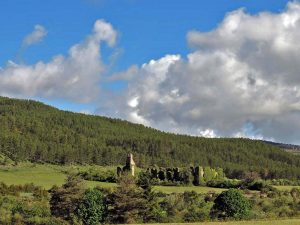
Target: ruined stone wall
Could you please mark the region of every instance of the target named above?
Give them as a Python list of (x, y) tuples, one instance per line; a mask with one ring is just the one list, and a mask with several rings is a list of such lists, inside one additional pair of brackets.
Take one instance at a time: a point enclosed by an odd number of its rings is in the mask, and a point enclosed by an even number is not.
[(209, 167), (204, 168), (200, 166), (194, 166), (196, 167), (184, 168), (180, 168), (176, 167), (172, 168), (164, 168), (160, 167), (160, 168), (156, 167), (148, 168), (147, 171), (150, 175), (151, 179), (156, 179), (162, 181), (177, 182), (188, 183), (192, 183), (195, 185), (205, 185), (205, 182), (215, 179), (220, 178), (224, 178), (224, 175), (223, 170), (219, 168), (218, 167), (218, 171), (222, 171), (220, 174), (217, 171), (217, 170)]

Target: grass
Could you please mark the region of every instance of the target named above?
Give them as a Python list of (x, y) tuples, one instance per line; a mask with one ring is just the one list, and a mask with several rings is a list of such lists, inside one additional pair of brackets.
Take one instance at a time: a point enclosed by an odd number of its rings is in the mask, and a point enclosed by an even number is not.
[(41, 186), (49, 190), (53, 185), (61, 185), (65, 182), (66, 175), (59, 170), (56, 166), (48, 165), (41, 165), (29, 164), (21, 164), (18, 166), (0, 167), (0, 182), (3, 182), (9, 185), (14, 184), (18, 185), (18, 184), (22, 185), (28, 183), (33, 183), (36, 185)]
[[(66, 171), (77, 171), (85, 168), (82, 166), (58, 166), (46, 164), (37, 164), (25, 163), (21, 163), (17, 166), (0, 166), (0, 182), (3, 182), (9, 185), (12, 184), (20, 184), (33, 183), (36, 185), (44, 187), (46, 189), (50, 189), (54, 184), (59, 186), (63, 184), (66, 178)], [(204, 187), (200, 187), (190, 186), (186, 187), (180, 186), (176, 187), (172, 186), (156, 186), (153, 190), (160, 191), (166, 193), (181, 193), (185, 191), (196, 191), (197, 193), (201, 193), (214, 192), (219, 193), (226, 189)], [(105, 188), (113, 188), (118, 185), (114, 183), (99, 182), (95, 181), (85, 181), (88, 188), (92, 188), (98, 186)]]
[(99, 186), (99, 187), (109, 189), (109, 188), (111, 189), (116, 187), (118, 185), (115, 183), (99, 182), (97, 181), (86, 181), (86, 183), (87, 187), (91, 188)]
[[(284, 219), (280, 220), (271, 220), (253, 221), (239, 221), (221, 222), (209, 222), (191, 223), (176, 223), (176, 225), (299, 225), (300, 223), (300, 219)], [(172, 224), (168, 223), (161, 224), (156, 223), (150, 225), (170, 225)], [(171, 225), (175, 225), (175, 223), (174, 223)], [(147, 225), (145, 224), (144, 224), (142, 225)]]
[[(89, 166), (58, 166), (47, 164), (41, 164), (21, 163), (17, 166), (0, 166), (0, 182), (3, 182), (9, 185), (12, 184), (20, 184), (33, 183), (36, 185), (44, 187), (46, 189), (50, 189), (54, 185), (60, 186), (65, 182), (66, 176), (66, 172), (75, 171), (81, 170), (89, 168)], [(169, 194), (170, 193), (182, 193), (185, 191), (194, 191), (198, 193), (203, 193), (212, 192), (219, 193), (227, 189), (205, 187), (185, 186), (155, 186), (154, 190)], [(98, 186), (105, 188), (112, 188), (116, 187), (116, 183), (109, 183), (93, 181), (86, 181), (87, 187), (92, 188)], [(279, 190), (284, 191), (288, 191), (295, 187), (300, 188), (300, 186), (274, 186)], [(111, 167), (100, 167), (99, 165), (99, 169), (114, 169)]]
[[(8, 166), (4, 167), (4, 166), (0, 167), (0, 182), (3, 182), (9, 185), (13, 184), (18, 185), (22, 185), (28, 183), (33, 183), (36, 185), (44, 187), (46, 189), (50, 189), (54, 185), (60, 186), (64, 183), (67, 176), (65, 172), (73, 168), (72, 167), (66, 166), (44, 165), (26, 163), (22, 163), (17, 166)], [(98, 186), (105, 188), (112, 188), (117, 185), (114, 183), (109, 183), (93, 181), (85, 181), (88, 188), (92, 188)]]
[(290, 191), (291, 189), (296, 188), (300, 189), (300, 186), (272, 186), (274, 187), (280, 191)]
[(220, 193), (227, 189), (218, 188), (206, 187), (188, 186), (177, 186), (179, 187), (173, 186), (155, 186), (153, 190), (160, 191), (167, 194), (174, 193), (182, 193), (186, 191), (194, 191), (198, 193), (206, 193), (211, 192)]
[[(18, 185), (19, 184), (33, 183), (36, 185), (44, 187), (46, 189), (50, 189), (54, 185), (60, 186), (65, 182), (66, 176), (65, 170), (66, 171), (74, 170), (78, 169), (71, 166), (61, 166), (24, 163), (22, 163), (17, 166), (0, 167), (0, 182), (3, 182), (9, 185), (14, 184)], [(188, 186), (187, 187), (181, 186), (155, 186), (154, 190), (162, 192), (167, 194), (172, 193), (182, 193), (185, 191), (194, 191), (198, 193), (203, 193), (212, 192), (219, 193), (227, 189), (206, 187), (202, 187)], [(95, 181), (85, 181), (87, 187), (92, 188), (98, 186), (103, 188), (112, 189), (118, 185), (114, 183), (99, 182)]]
[[(61, 166), (25, 163), (21, 163), (17, 166), (0, 166), (0, 181), (10, 185), (11, 184), (20, 184), (33, 183), (43, 187), (49, 189), (54, 185), (61, 185), (65, 182), (66, 176), (66, 171), (75, 171), (79, 169), (84, 169), (84, 165), (80, 168), (72, 166)], [(282, 220), (275, 220), (253, 221), (242, 221), (220, 222), (211, 222), (195, 223), (191, 223), (191, 225), (300, 225), (300, 219), (284, 219)], [(155, 186), (153, 190), (160, 191), (166, 193), (181, 193), (185, 191), (194, 191), (198, 193), (203, 193), (212, 192), (219, 193), (225, 190), (220, 188), (203, 187), (187, 186), (188, 187), (180, 186), (176, 187), (172, 186)], [(98, 186), (105, 188), (114, 188), (118, 185), (114, 183), (110, 183), (91, 181), (85, 181), (88, 188), (92, 188)], [(300, 188), (300, 186), (274, 186), (279, 190), (284, 191), (288, 191), (295, 187)], [(22, 193), (21, 196), (24, 197), (30, 197), (32, 193)], [(166, 223), (161, 225), (167, 225)]]
[[(227, 189), (217, 188), (205, 187), (187, 186), (155, 186), (154, 189), (155, 191), (159, 191), (167, 194), (174, 193), (182, 193), (186, 191), (194, 191), (198, 193), (206, 193), (211, 192), (220, 193)], [(113, 183), (100, 182), (92, 181), (87, 181), (87, 186), (91, 188), (97, 186), (104, 188), (113, 188), (117, 186), (117, 184)]]
[[(10, 185), (11, 184), (20, 184), (33, 183), (36, 185), (44, 187), (46, 189), (50, 189), (54, 184), (59, 186), (63, 184), (66, 178), (66, 172), (75, 171), (79, 170), (84, 169), (84, 166), (59, 166), (43, 164), (20, 163), (18, 166), (4, 166), (0, 167), (0, 181)], [(214, 192), (219, 193), (225, 190), (220, 188), (200, 187), (196, 187), (192, 186), (188, 187), (156, 186), (154, 190), (163, 192), (168, 194), (171, 193), (181, 193), (185, 191), (196, 191), (197, 193), (201, 193)], [(113, 188), (118, 185), (114, 183), (99, 182), (95, 181), (85, 181), (88, 188), (92, 188), (98, 186), (104, 188)], [(102, 167), (105, 169), (110, 169), (108, 168)]]

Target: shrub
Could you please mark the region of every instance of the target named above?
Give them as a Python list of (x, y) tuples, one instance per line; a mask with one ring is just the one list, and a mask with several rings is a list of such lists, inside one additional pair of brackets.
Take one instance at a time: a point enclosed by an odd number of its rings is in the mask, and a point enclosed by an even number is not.
[(146, 201), (143, 193), (143, 189), (137, 186), (133, 177), (129, 174), (123, 174), (119, 180), (119, 186), (115, 189), (113, 193), (108, 196), (109, 210), (109, 222), (114, 223), (135, 223), (142, 222), (144, 215), (146, 211)]
[(217, 180), (212, 180), (208, 182), (207, 181), (207, 186), (211, 187), (222, 188), (236, 188), (240, 186), (241, 184), (242, 183), (238, 180), (232, 179), (219, 179)]
[(24, 201), (22, 202), (18, 202), (12, 209), (12, 214), (20, 214), (25, 219), (36, 217), (42, 217), (40, 218), (48, 217), (51, 215), (50, 212), (49, 208), (48, 208), (46, 203), (42, 202), (36, 202)]
[(110, 169), (102, 168), (92, 167), (87, 170), (79, 171), (77, 175), (79, 175), (82, 179), (87, 180), (93, 181), (108, 182), (115, 183), (117, 179), (116, 172)]
[(191, 192), (184, 192), (183, 195), (183, 200), (185, 205), (186, 211), (182, 219), (186, 222), (195, 222), (207, 220), (209, 219), (209, 216), (211, 205), (210, 203), (205, 202), (204, 197), (197, 193), (193, 191)]
[(216, 199), (215, 198), (214, 204), (211, 210), (211, 217), (214, 218), (230, 218), (241, 219), (246, 218), (249, 214), (251, 207), (250, 203), (247, 198), (243, 196), (243, 194), (238, 190), (234, 189), (230, 189), (227, 191), (222, 192)]
[(138, 186), (139, 186), (145, 190), (151, 189), (152, 184), (151, 183), (151, 175), (147, 172), (141, 171), (143, 172), (140, 172), (138, 176), (138, 180), (137, 182)]
[(86, 191), (82, 201), (80, 205), (79, 206), (77, 214), (79, 218), (84, 224), (91, 225), (97, 225), (95, 224), (103, 223), (107, 215), (107, 208), (104, 195), (103, 194), (100, 190), (94, 189), (90, 189)]
[(64, 219), (68, 221), (72, 221), (75, 217), (78, 207), (80, 204), (84, 195), (84, 188), (83, 183), (81, 179), (75, 176), (69, 176), (66, 183), (61, 187), (53, 187), (50, 191), (51, 195), (50, 204), (51, 213), (55, 216)]

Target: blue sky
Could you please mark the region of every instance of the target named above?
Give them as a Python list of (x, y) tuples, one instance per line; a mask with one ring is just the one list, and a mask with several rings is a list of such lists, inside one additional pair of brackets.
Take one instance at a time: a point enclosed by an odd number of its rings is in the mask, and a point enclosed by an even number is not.
[[(160, 58), (166, 54), (187, 54), (191, 49), (186, 42), (186, 35), (190, 30), (208, 31), (215, 28), (223, 19), (228, 12), (244, 7), (249, 13), (256, 13), (262, 11), (269, 11), (278, 12), (284, 9), (288, 1), (284, 0), (269, 1), (239, 0), (232, 0), (228, 1), (222, 0), (200, 1), (196, 0), (180, 1), (166, 0), (162, 1), (130, 0), (62, 0), (40, 1), (36, 0), (16, 1), (5, 0), (0, 2), (0, 25), (1, 29), (0, 42), (0, 66), (5, 65), (8, 60), (19, 61), (32, 64), (40, 60), (47, 61), (57, 54), (66, 54), (68, 50), (73, 44), (81, 41), (89, 33), (94, 22), (98, 19), (104, 19), (112, 24), (120, 33), (115, 51), (119, 53), (110, 72), (122, 70), (133, 64), (142, 64), (152, 59)], [(48, 33), (44, 40), (22, 52), (20, 60), (19, 54), (23, 38), (30, 33), (35, 24), (40, 24), (47, 28)], [(36, 97), (36, 99), (41, 100), (60, 108), (68, 110), (79, 111), (88, 106), (58, 99), (45, 99)], [(103, 45), (103, 60), (107, 61), (114, 54), (114, 50), (107, 48)], [(126, 83), (120, 81), (109, 85), (108, 88), (117, 89), (123, 88)], [(93, 108), (92, 104), (87, 107)]]
[[(49, 35), (39, 44), (31, 47), (24, 52), (23, 59), (26, 63), (34, 63), (39, 60), (50, 60), (54, 55), (67, 52), (70, 46), (80, 41), (89, 33), (94, 22), (98, 19), (104, 19), (112, 24), (121, 33), (116, 47), (122, 49), (122, 54), (118, 59), (115, 65), (115, 70), (123, 69), (133, 64), (141, 64), (154, 58), (158, 58), (166, 54), (185, 54), (190, 52), (186, 42), (186, 33), (191, 30), (207, 31), (215, 28), (222, 20), (227, 13), (242, 7), (246, 8), (247, 12), (254, 13), (262, 11), (269, 11), (278, 12), (283, 10), (288, 1), (280, 0), (273, 1), (245, 0), (220, 0), (202, 1), (194, 0), (182, 1), (166, 0), (162, 1), (130, 0), (62, 0), (41, 1), (35, 0), (17, 1), (2, 0), (0, 4), (0, 25), (1, 29), (0, 44), (0, 65), (4, 64), (9, 60), (15, 60), (23, 38), (32, 31), (35, 24), (40, 24), (47, 28)], [(106, 49), (105, 56), (109, 57), (112, 52)]]
[[(16, 1), (2, 0), (0, 4), (0, 68), (0, 89), (0, 94), (15, 97), (36, 99), (66, 110), (104, 115), (126, 119), (174, 132), (211, 136), (244, 136), (298, 143), (298, 136), (281, 138), (281, 133), (272, 131), (275, 127), (289, 123), (298, 118), (298, 97), (291, 100), (291, 96), (297, 96), (296, 93), (272, 95), (279, 87), (292, 90), (297, 89), (297, 68), (290, 72), (285, 59), (292, 57), (297, 44), (292, 39), (297, 37), (298, 1), (270, 0), (265, 1), (253, 0), (214, 0), (206, 1), (192, 0), (182, 1), (166, 0), (162, 1), (130, 0), (64, 0), (40, 1), (36, 0)], [(233, 78), (240, 81), (244, 78), (258, 84), (272, 85), (266, 74), (272, 72), (268, 59), (279, 60), (277, 71), (282, 71), (274, 75), (278, 82), (269, 92), (261, 90), (257, 86), (242, 90), (241, 96), (250, 96), (261, 101), (260, 106), (248, 99), (236, 99), (236, 94), (244, 84), (232, 83), (232, 87), (225, 87)], [(91, 36), (98, 42), (94, 47), (99, 53), (90, 64), (95, 69), (86, 74), (76, 67), (77, 58), (72, 58), (69, 53), (72, 46), (80, 45), (79, 49), (86, 48)], [(254, 64), (251, 56), (245, 57), (245, 52), (261, 47), (263, 43), (275, 43), (287, 39), (290, 52), (277, 52), (270, 46), (262, 49), (265, 58)], [(211, 83), (212, 77), (218, 73), (214, 67), (222, 68), (230, 62), (224, 56), (234, 55), (234, 61), (240, 63), (221, 85), (222, 77), (212, 78), (219, 83)], [(247, 102), (258, 111), (236, 109), (242, 113), (231, 118), (227, 112), (230, 107), (244, 107)], [(96, 21), (100, 21), (100, 30), (108, 24), (112, 36), (96, 38)], [(197, 94), (189, 89), (194, 84), (199, 84), (199, 91), (210, 85), (210, 90)], [(39, 77), (38, 73), (53, 70), (54, 66), (61, 65), (57, 71)], [(237, 33), (233, 39), (227, 32), (233, 26)], [(207, 62), (200, 66), (192, 63), (194, 58)], [(285, 132), (291, 133), (299, 127), (284, 127)], [(26, 43), (26, 38), (39, 34), (35, 32), (41, 32), (39, 36)], [(269, 26), (278, 23), (272, 36), (268, 36), (272, 30)], [(65, 59), (58, 63), (52, 59), (62, 55)], [(216, 101), (217, 96), (224, 97), (226, 104)], [(208, 80), (203, 74), (214, 69)], [(234, 87), (239, 88), (233, 93), (226, 92)], [(221, 114), (210, 117), (217, 109)], [(230, 76), (236, 71), (241, 71), (231, 79)], [(261, 61), (265, 62), (264, 66), (256, 67)], [(240, 41), (247, 44), (232, 46)], [(41, 61), (43, 69), (37, 68)], [(217, 90), (224, 90), (222, 94), (218, 94)], [(293, 24), (292, 30), (286, 23)], [(79, 75), (69, 75), (70, 71)], [(211, 92), (215, 96), (205, 96)], [(174, 114), (174, 109), (178, 110), (179, 114)], [(234, 118), (242, 118), (237, 123)], [(252, 55), (259, 54), (253, 50)], [(261, 33), (270, 29), (269, 33)], [(70, 86), (73, 81), (77, 85)], [(213, 123), (220, 119), (219, 124)], [(282, 77), (288, 77), (283, 82)], [(258, 25), (256, 29), (252, 24)], [(286, 112), (283, 108), (291, 110)], [(189, 111), (189, 116), (184, 114)], [(282, 24), (286, 27), (280, 28)]]

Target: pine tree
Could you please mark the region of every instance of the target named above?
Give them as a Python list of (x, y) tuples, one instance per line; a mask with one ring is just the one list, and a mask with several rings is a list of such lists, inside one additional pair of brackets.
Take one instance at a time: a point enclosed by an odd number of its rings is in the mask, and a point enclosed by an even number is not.
[(108, 196), (109, 212), (109, 223), (121, 223), (123, 224), (128, 223), (138, 223), (143, 221), (143, 216), (146, 211), (146, 203), (145, 199), (143, 195), (143, 189), (137, 186), (133, 177), (129, 174), (123, 174), (120, 178), (119, 182), (119, 186), (117, 187), (113, 193)]
[(61, 187), (54, 186), (50, 191), (51, 196), (50, 203), (51, 214), (54, 216), (61, 218), (68, 221), (72, 221), (77, 218), (76, 217), (77, 211), (80, 204), (83, 198), (85, 191), (84, 187), (83, 180), (77, 177), (77, 176), (72, 175), (67, 178), (67, 182)]

